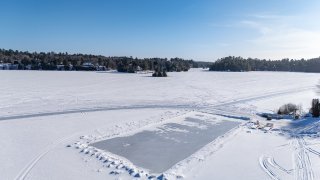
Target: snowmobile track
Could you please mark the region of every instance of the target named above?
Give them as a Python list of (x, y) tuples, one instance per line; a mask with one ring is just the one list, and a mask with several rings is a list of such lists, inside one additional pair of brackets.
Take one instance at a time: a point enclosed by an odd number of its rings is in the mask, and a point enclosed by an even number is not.
[(294, 166), (295, 164), (294, 173), (294, 178), (297, 180), (313, 180), (314, 178), (313, 169), (312, 171), (311, 164), (305, 140), (304, 141), (303, 137), (295, 137), (292, 143), (292, 144), (294, 148)]

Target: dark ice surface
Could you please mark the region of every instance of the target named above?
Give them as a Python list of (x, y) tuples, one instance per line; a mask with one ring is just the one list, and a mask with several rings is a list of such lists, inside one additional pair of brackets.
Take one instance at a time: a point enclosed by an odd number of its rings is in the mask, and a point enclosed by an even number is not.
[(99, 149), (105, 150), (117, 155), (124, 157), (132, 162), (135, 165), (150, 170), (151, 173), (161, 173), (169, 169), (180, 161), (188, 157), (218, 137), (224, 134), (241, 123), (237, 122), (224, 120), (217, 122), (188, 117), (180, 123), (168, 123), (160, 126), (153, 130), (146, 130), (130, 136), (118, 137), (90, 144)]

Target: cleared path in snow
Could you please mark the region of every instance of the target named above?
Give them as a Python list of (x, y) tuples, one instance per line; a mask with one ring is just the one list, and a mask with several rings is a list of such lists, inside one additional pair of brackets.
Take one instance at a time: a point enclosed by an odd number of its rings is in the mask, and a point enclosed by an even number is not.
[(118, 106), (90, 108), (85, 109), (83, 108), (79, 109), (75, 109), (63, 111), (51, 112), (46, 112), (30, 114), (26, 114), (10, 116), (0, 117), (0, 121), (11, 120), (22, 119), (38, 117), (42, 117), (60, 115), (70, 114), (81, 113), (93, 112), (104, 111), (123, 110), (142, 109), (165, 108), (164, 109), (172, 108), (176, 109), (185, 108), (190, 108), (190, 106), (184, 105), (134, 105), (130, 106)]

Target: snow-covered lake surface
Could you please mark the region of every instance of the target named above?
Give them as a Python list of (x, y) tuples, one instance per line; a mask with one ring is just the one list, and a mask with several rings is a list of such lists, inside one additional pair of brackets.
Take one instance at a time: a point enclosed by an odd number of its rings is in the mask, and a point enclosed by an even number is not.
[[(75, 179), (79, 180), (94, 179), (98, 180), (139, 178), (144, 179), (159, 177), (170, 179), (238, 179), (243, 180), (270, 179), (320, 179), (320, 141), (319, 137), (320, 123), (318, 119), (308, 119), (294, 123), (288, 120), (278, 121), (267, 121), (255, 114), (259, 112), (272, 112), (285, 103), (301, 104), (306, 112), (310, 107), (311, 99), (320, 97), (315, 91), (320, 74), (306, 73), (274, 72), (210, 72), (198, 69), (192, 69), (188, 72), (170, 73), (168, 78), (153, 78), (146, 74), (102, 73), (90, 72), (26, 71), (0, 71), (0, 148), (0, 179), (8, 180), (17, 179), (35, 180), (50, 179)], [(248, 125), (249, 119), (253, 122), (259, 121), (263, 125), (270, 122), (274, 124), (274, 130), (266, 132), (262, 129), (253, 129)], [(107, 143), (98, 149), (91, 145), (99, 142)], [(186, 121), (196, 119), (197, 123)], [(151, 164), (156, 160), (160, 164)], [(225, 122), (232, 122), (229, 127)], [(155, 153), (162, 154), (156, 158)], [(157, 143), (151, 142), (156, 139)], [(172, 154), (176, 155), (169, 159)], [(143, 159), (138, 157), (144, 155)], [(232, 123), (242, 123), (237, 125)]]
[(211, 72), (195, 69), (189, 71), (191, 72), (171, 73), (169, 78), (153, 78), (149, 75), (141, 74), (109, 73), (83, 72), (32, 71), (0, 71), (0, 92), (1, 105), (0, 110), (0, 116), (10, 116), (22, 114), (34, 114), (48, 112), (59, 112), (61, 113), (72, 110), (76, 110), (113, 107), (118, 108), (125, 106), (133, 108), (136, 107), (152, 107), (156, 106), (183, 107), (192, 107), (204, 105), (215, 105), (220, 103), (231, 102), (242, 99), (253, 98), (261, 98), (262, 94), (267, 99), (278, 94), (288, 94), (315, 87), (319, 79), (319, 74), (307, 73), (271, 72), (248, 72), (244, 73), (230, 72)]
[(90, 144), (99, 149), (110, 151), (112, 153), (125, 157), (136, 165), (149, 170), (153, 173), (160, 173), (164, 172), (180, 161), (188, 157), (204, 146), (233, 128), (240, 124), (240, 122), (228, 121), (218, 121), (214, 118), (210, 119), (203, 119), (187, 117), (180, 123), (167, 123), (159, 127), (152, 131), (148, 130), (143, 131), (130, 136), (118, 137)]

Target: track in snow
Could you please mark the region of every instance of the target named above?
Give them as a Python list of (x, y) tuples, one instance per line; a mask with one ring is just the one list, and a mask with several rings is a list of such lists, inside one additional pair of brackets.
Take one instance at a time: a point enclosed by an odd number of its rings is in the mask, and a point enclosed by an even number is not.
[(43, 117), (59, 115), (72, 114), (79, 113), (96, 112), (103, 111), (122, 110), (140, 109), (144, 109), (163, 108), (174, 108), (179, 109), (183, 108), (187, 109), (191, 107), (187, 105), (176, 104), (178, 105), (142, 105), (122, 106), (118, 106), (100, 107), (92, 108), (74, 109), (62, 111), (50, 112), (46, 112), (30, 114), (24, 114), (20, 115), (8, 116), (0, 117), (0, 121), (11, 120), (21, 119), (39, 117)]
[(66, 137), (60, 139), (55, 142), (54, 142), (46, 147), (45, 150), (38, 155), (23, 168), (16, 177), (15, 180), (24, 180), (27, 176), (29, 173), (37, 163), (39, 161), (47, 154), (51, 151), (56, 147), (61, 144), (79, 135), (78, 133), (70, 136)]
[(9, 116), (0, 117), (0, 121), (11, 120), (30, 118), (38, 117), (42, 117), (58, 115), (73, 114), (77, 113), (92, 112), (105, 111), (120, 110), (143, 109), (164, 108), (187, 109), (204, 109), (209, 111), (211, 110), (216, 111), (220, 111), (219, 108), (231, 105), (236, 104), (242, 103), (255, 100), (259, 100), (283, 95), (296, 93), (310, 90), (315, 88), (312, 86), (302, 88), (298, 89), (295, 89), (283, 91), (267, 93), (260, 95), (255, 96), (251, 96), (237, 100), (231, 100), (224, 102), (210, 105), (206, 104), (202, 105), (184, 104), (158, 104), (140, 105), (118, 106), (110, 106), (102, 107), (88, 108), (72, 109), (63, 111), (49, 112), (45, 112), (29, 114), (25, 114)]
[(288, 170), (279, 165), (274, 159), (273, 157), (265, 156), (264, 155), (259, 158), (260, 165), (262, 168), (270, 177), (271, 178), (275, 180), (280, 180), (279, 175), (278, 176), (275, 170), (279, 170), (287, 174), (292, 174), (292, 170)]
[(307, 147), (307, 150), (312, 153), (319, 156), (320, 158), (320, 152), (317, 151), (309, 147)]
[(294, 167), (295, 165), (294, 172), (294, 176), (296, 180), (313, 180), (314, 178), (314, 176), (310, 160), (305, 140), (304, 141), (303, 137), (295, 137), (292, 143), (292, 144), (294, 148)]
[(259, 160), (260, 164), (260, 165), (263, 169), (270, 177), (271, 178), (274, 180), (280, 180), (277, 176), (275, 172), (273, 170), (272, 165), (270, 161), (271, 158), (270, 157), (262, 156), (261, 156)]
[(307, 146), (306, 142), (303, 137), (297, 136), (292, 140), (291, 144), (293, 148), (293, 163), (294, 169), (292, 170), (288, 170), (282, 167), (275, 161), (273, 157), (265, 156), (261, 156), (259, 160), (260, 165), (264, 171), (268, 174), (269, 177), (275, 180), (279, 180), (281, 176), (277, 174), (278, 170), (279, 170), (290, 175), (293, 175), (293, 178), (297, 180), (313, 180), (314, 178), (314, 173), (312, 167), (311, 160), (310, 162), (309, 152), (313, 153), (320, 156), (320, 152), (316, 151), (313, 149)]

